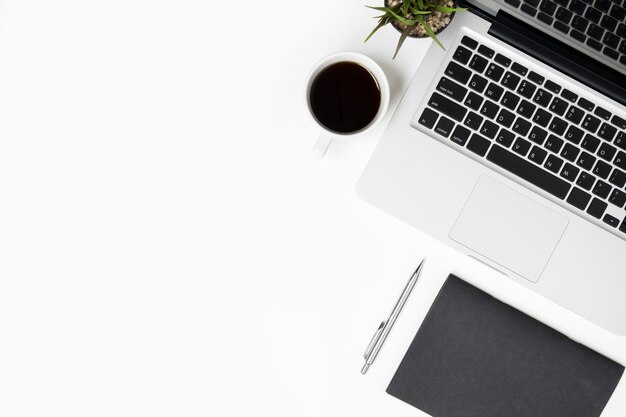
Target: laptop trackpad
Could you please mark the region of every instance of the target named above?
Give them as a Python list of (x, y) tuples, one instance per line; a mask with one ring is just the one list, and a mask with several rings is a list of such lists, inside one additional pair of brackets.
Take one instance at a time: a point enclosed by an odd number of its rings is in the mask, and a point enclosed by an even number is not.
[(481, 176), (467, 201), (450, 234), (450, 238), (511, 271), (533, 282), (537, 282), (563, 234), (569, 221), (564, 217), (503, 184), (486, 176)]

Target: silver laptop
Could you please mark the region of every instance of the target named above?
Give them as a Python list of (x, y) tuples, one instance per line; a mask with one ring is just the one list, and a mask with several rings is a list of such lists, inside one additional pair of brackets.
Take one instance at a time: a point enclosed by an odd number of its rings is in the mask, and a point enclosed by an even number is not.
[(626, 336), (626, 21), (626, 5), (620, 0), (483, 0), (470, 2), (468, 12), (458, 13), (450, 26), (439, 37), (447, 51), (431, 46), (356, 187), (359, 197), (486, 264), (612, 333)]

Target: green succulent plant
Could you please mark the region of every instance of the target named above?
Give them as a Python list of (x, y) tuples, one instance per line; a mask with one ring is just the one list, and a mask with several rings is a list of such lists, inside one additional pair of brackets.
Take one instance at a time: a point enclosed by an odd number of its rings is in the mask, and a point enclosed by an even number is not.
[(430, 26), (425, 20), (425, 16), (434, 12), (449, 13), (468, 10), (465, 8), (452, 8), (438, 4), (437, 0), (433, 3), (426, 0), (401, 0), (396, 3), (388, 7), (383, 7), (365, 6), (381, 12), (384, 14), (374, 17), (379, 20), (376, 26), (365, 40), (366, 42), (382, 27), (390, 23), (397, 22), (405, 25), (406, 29), (402, 32), (393, 57), (394, 60), (408, 35), (416, 28), (421, 25), (425, 31), (441, 48), (445, 50), (445, 48), (437, 38), (434, 32)]

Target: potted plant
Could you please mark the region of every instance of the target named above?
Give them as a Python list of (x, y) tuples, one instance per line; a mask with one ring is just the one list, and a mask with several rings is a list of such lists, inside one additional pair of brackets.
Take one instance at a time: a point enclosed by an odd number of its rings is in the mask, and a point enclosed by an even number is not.
[(372, 9), (382, 12), (384, 14), (374, 17), (378, 19), (377, 25), (365, 40), (365, 42), (382, 27), (390, 23), (401, 33), (393, 58), (395, 59), (402, 45), (408, 36), (418, 38), (429, 36), (443, 49), (446, 50), (437, 38), (436, 34), (439, 33), (449, 25), (454, 15), (458, 11), (464, 11), (468, 9), (456, 7), (456, 0), (412, 0), (385, 0), (385, 7), (366, 6)]

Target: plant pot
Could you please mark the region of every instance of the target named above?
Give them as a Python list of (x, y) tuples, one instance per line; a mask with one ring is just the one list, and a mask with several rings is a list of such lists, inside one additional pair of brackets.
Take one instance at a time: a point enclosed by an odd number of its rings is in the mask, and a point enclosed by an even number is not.
[[(441, 33), (445, 28), (449, 26), (455, 14), (456, 13), (442, 13), (436, 12), (426, 17), (427, 22), (431, 19), (436, 19), (436, 21), (443, 19), (446, 21), (442, 25), (435, 28), (431, 23), (431, 27), (435, 35)], [(421, 38), (428, 37), (428, 35), (421, 26), (419, 26), (407, 35), (410, 37), (415, 38)], [(456, 0), (439, 0), (439, 4), (453, 8), (456, 8), (458, 3)], [(397, 21), (393, 21), (392, 26), (402, 34), (405, 30), (407, 26)], [(384, 0), (384, 4), (387, 8), (398, 2), (398, 0)]]

